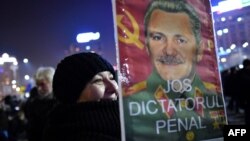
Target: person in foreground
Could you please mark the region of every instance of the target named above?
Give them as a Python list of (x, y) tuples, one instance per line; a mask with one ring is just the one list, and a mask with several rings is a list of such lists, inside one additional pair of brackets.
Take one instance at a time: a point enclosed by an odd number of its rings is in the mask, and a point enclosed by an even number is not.
[(63, 59), (57, 66), (53, 81), (53, 91), (58, 103), (50, 114), (48, 123), (44, 135), (44, 141), (109, 141), (120, 141), (120, 124), (118, 100), (118, 86), (115, 77), (115, 71), (110, 63), (99, 55), (95, 53), (88, 53), (84, 52), (69, 56)]

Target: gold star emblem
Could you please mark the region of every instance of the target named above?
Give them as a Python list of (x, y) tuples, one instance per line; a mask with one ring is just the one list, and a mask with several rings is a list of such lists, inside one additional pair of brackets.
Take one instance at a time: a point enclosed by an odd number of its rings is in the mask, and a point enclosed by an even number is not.
[(182, 108), (187, 107), (188, 103), (188, 102), (183, 99), (183, 100), (180, 101), (181, 106)]
[(159, 99), (164, 96), (164, 91), (162, 87), (160, 86), (159, 86), (156, 91), (155, 93), (155, 97), (158, 99)]
[(189, 141), (193, 141), (195, 136), (194, 132), (192, 131), (188, 131), (186, 134), (186, 139)]
[(219, 123), (215, 120), (213, 124), (214, 129), (219, 129)]

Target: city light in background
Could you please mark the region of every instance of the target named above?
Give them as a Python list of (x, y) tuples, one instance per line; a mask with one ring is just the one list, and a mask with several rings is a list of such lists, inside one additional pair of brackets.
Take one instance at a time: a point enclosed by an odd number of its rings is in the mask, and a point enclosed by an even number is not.
[(84, 32), (86, 33), (81, 33), (77, 34), (76, 39), (77, 42), (79, 46), (84, 46), (83, 50), (93, 52), (97, 52), (94, 50), (92, 50), (92, 47), (89, 43), (92, 41), (98, 41), (100, 38), (100, 33), (98, 32)]
[(85, 33), (79, 33), (76, 38), (77, 42), (80, 43), (86, 43), (92, 40), (98, 40), (100, 37), (100, 33), (98, 32), (95, 33), (91, 32), (87, 32)]
[(250, 27), (248, 26), (250, 22), (250, 15), (246, 13), (250, 13), (250, 0), (223, 0), (219, 2), (218, 1), (218, 5), (214, 5), (212, 8), (213, 13), (215, 33), (217, 49), (219, 61), (219, 66), (221, 71), (229, 69), (232, 67), (236, 67), (241, 70), (243, 67), (242, 63), (244, 59), (250, 58), (250, 51), (249, 46), (250, 38), (249, 40), (250, 32)]
[[(213, 6), (212, 8), (212, 12), (216, 12), (221, 13), (230, 11), (240, 9), (244, 7), (250, 6), (250, 0), (221, 0), (220, 3), (219, 1), (217, 6)], [(212, 1), (214, 0), (210, 0)]]
[(17, 65), (18, 63), (16, 58), (14, 57), (10, 57), (8, 53), (3, 53), (1, 58), (0, 56), (0, 65), (2, 65), (6, 63), (13, 63), (13, 65)]
[[(29, 88), (26, 86), (29, 85), (34, 85), (29, 73), (30, 73), (30, 68), (28, 68), (25, 70), (21, 63), (17, 63), (20, 62), (17, 58), (7, 53), (3, 53), (0, 58), (0, 78), (1, 82), (0, 89), (0, 95), (9, 95), (9, 94), (13, 95), (18, 94), (22, 94), (26, 91), (29, 91)], [(28, 58), (24, 58), (22, 62), (26, 65), (29, 65), (29, 61)], [(22, 74), (25, 73), (27, 74)]]
[(18, 63), (16, 58), (12, 56), (11, 56), (7, 53), (3, 53), (0, 58), (0, 78), (1, 82), (0, 89), (0, 94), (11, 94), (19, 90), (19, 87), (17, 87), (17, 80), (16, 82), (17, 77)]
[(25, 64), (29, 62), (27, 58), (24, 58), (23, 61)]

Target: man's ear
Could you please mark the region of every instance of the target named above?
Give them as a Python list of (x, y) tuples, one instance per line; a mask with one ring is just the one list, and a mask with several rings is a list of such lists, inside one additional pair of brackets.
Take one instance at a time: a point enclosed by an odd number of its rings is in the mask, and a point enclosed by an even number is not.
[(147, 45), (146, 44), (145, 48), (148, 55), (150, 55), (149, 49)]
[(148, 55), (150, 55), (149, 44), (146, 38), (145, 45), (144, 46), (146, 51)]

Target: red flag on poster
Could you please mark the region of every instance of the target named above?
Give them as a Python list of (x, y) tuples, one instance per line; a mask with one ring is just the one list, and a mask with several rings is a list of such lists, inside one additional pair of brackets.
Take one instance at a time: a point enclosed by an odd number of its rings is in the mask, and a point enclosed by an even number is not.
[(222, 128), (227, 122), (225, 111), (225, 105), (222, 91), (215, 46), (211, 10), (210, 4), (209, 0), (113, 0), (115, 14), (118, 49), (118, 68), (120, 76), (122, 93), (120, 101), (122, 115), (123, 140), (130, 141), (157, 141), (166, 140), (177, 141), (208, 140), (210, 139), (223, 140), (223, 133)]

